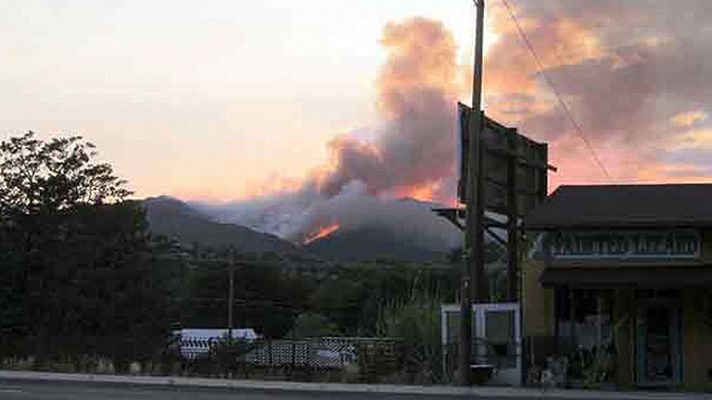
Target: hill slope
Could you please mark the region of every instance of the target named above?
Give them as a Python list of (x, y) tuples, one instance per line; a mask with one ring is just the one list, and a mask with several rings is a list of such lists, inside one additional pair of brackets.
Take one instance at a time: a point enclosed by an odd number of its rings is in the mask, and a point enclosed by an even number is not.
[(239, 252), (250, 253), (258, 253), (273, 252), (281, 254), (301, 254), (305, 251), (297, 246), (276, 236), (259, 232), (240, 225), (214, 222), (208, 217), (198, 212), (179, 200), (165, 196), (147, 198), (143, 203), (146, 210), (150, 230), (153, 234), (171, 237), (177, 237), (182, 243), (189, 244), (198, 243), (203, 246), (219, 249), (232, 246)]
[(347, 214), (341, 224), (341, 228), (332, 234), (314, 241), (305, 246), (309, 250), (323, 257), (361, 261), (385, 258), (408, 261), (434, 261), (443, 260), (454, 248), (458, 247), (461, 240), (461, 233), (449, 222), (435, 214), (431, 209), (443, 206), (437, 204), (409, 199), (373, 202), (367, 207), (351, 207), (351, 212)]
[(328, 236), (313, 241), (304, 247), (310, 251), (322, 257), (347, 261), (370, 261), (380, 259), (390, 259), (416, 262), (444, 260), (448, 252), (452, 250), (449, 246), (437, 245), (426, 242), (416, 235), (398, 232), (383, 226), (369, 226), (341, 232), (338, 231)]

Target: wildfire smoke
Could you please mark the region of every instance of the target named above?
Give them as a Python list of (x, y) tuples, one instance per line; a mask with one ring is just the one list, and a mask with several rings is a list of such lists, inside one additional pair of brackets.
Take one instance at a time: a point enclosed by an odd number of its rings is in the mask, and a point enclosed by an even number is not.
[(418, 17), (398, 23), (388, 23), (384, 29), (381, 44), (390, 53), (377, 81), (379, 95), (378, 107), (386, 127), (369, 141), (352, 134), (338, 136), (328, 143), (330, 162), (314, 171), (299, 190), (272, 198), (263, 198), (271, 213), (267, 219), (280, 221), (277, 228), (270, 231), (299, 242), (307, 243), (332, 233), (337, 229), (347, 230), (357, 225), (383, 222), (384, 218), (398, 218), (399, 208), (387, 206), (380, 199), (412, 198), (424, 201), (436, 201), (452, 204), (455, 193), (455, 106), (459, 68), (456, 62), (457, 46), (452, 35), (440, 22)]

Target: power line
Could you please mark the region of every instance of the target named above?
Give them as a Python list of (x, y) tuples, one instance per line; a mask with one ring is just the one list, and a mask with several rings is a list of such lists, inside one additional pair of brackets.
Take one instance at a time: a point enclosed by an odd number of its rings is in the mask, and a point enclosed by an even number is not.
[(545, 71), (544, 65), (526, 34), (520, 24), (517, 18), (507, 0), (501, 0), (507, 11), (510, 17), (514, 23), (525, 45), (534, 58), (540, 73), (544, 78), (547, 84), (555, 95), (562, 110), (569, 120), (582, 140), (603, 173), (610, 183), (614, 181), (592, 145), (589, 141), (584, 133), (582, 128), (574, 117), (572, 112), (558, 91), (552, 80)]

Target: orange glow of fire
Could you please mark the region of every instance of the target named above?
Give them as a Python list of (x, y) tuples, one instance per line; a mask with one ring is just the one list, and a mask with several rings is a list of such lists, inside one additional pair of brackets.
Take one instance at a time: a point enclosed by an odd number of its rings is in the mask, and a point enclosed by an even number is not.
[(413, 188), (409, 191), (408, 190), (407, 196), (417, 200), (424, 201), (429, 201), (433, 199), (433, 188), (426, 186), (419, 187)]
[(312, 242), (319, 239), (324, 238), (332, 234), (337, 231), (341, 226), (337, 223), (333, 223), (321, 228), (315, 232), (311, 233), (307, 237), (303, 242), (304, 245), (307, 245)]
[(414, 199), (422, 201), (433, 201), (436, 193), (440, 187), (439, 183), (426, 183), (421, 185), (409, 187), (401, 188), (395, 191), (395, 196), (400, 197), (405, 197)]

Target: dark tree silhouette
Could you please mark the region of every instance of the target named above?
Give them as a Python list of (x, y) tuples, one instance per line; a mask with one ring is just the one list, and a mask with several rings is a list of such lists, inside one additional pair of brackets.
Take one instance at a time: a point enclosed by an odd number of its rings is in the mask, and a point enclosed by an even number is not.
[(109, 164), (96, 162), (97, 153), (93, 145), (76, 136), (43, 141), (30, 132), (0, 143), (0, 266), (2, 317), (0, 323), (5, 344), (0, 351), (33, 354), (41, 365), (54, 358), (75, 358), (85, 354), (113, 357), (120, 366), (151, 354), (167, 334), (168, 322), (163, 311), (167, 303), (162, 291), (157, 290), (151, 265), (149, 240), (145, 216), (137, 203), (125, 200), (130, 194), (125, 181), (117, 177)]

